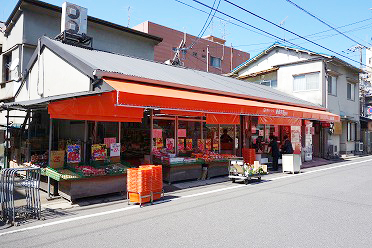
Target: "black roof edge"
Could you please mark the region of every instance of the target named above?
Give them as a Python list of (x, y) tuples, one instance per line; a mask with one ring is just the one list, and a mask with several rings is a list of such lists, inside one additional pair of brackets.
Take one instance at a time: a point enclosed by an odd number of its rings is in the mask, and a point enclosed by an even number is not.
[[(88, 21), (89, 21), (106, 26), (119, 30), (124, 31), (150, 39), (157, 41), (159, 44), (163, 39), (163, 38), (145, 33), (140, 31), (136, 30), (126, 27), (107, 21), (95, 17), (89, 16), (88, 17)], [(16, 14), (18, 10), (21, 6), (23, 2), (29, 3), (33, 5), (37, 6), (61, 13), (62, 12), (62, 8), (48, 3), (36, 0), (19, 0), (9, 17), (5, 23), (6, 27), (11, 22), (16, 15)]]

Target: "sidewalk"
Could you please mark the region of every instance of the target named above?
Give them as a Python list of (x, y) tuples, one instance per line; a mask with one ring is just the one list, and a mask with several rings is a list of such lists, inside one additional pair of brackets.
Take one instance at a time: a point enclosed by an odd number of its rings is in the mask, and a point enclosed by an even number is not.
[[(73, 209), (77, 211), (86, 207), (97, 207), (103, 204), (105, 205), (109, 204), (110, 205), (122, 203), (126, 202), (126, 195), (120, 193), (80, 199), (73, 203), (62, 198), (58, 198), (51, 200), (47, 200), (47, 193), (43, 191), (40, 191), (43, 216), (48, 219), (68, 214), (69, 209)], [(176, 192), (181, 192), (185, 190), (193, 190), (206, 188), (210, 185), (219, 185), (230, 184), (228, 177), (224, 176), (225, 177), (218, 177), (205, 180), (198, 180), (181, 182), (172, 184), (173, 185), (164, 184), (164, 189), (165, 193)], [(330, 164), (354, 159), (359, 157), (354, 156), (347, 159), (329, 160), (318, 158), (314, 158), (313, 161), (303, 163), (301, 169), (304, 173), (308, 169), (319, 166), (324, 166)], [(268, 175), (263, 177), (264, 180), (268, 180), (283, 175), (279, 167), (279, 171), (272, 172)], [(17, 195), (16, 206), (25, 205), (24, 196), (23, 196), (20, 191)]]

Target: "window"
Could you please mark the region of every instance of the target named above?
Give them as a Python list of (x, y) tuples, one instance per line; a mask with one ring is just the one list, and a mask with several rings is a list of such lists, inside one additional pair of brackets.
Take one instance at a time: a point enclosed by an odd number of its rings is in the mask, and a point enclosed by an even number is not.
[(349, 83), (347, 83), (347, 99), (349, 100), (353, 100), (354, 102), (355, 98), (355, 84)]
[(267, 86), (274, 88), (278, 87), (277, 86), (277, 80), (262, 80), (264, 81), (260, 81), (256, 82), (256, 83)]
[(328, 94), (331, 95), (336, 96), (337, 94), (337, 77), (332, 76), (328, 76), (327, 80), (328, 82)]
[(3, 81), (5, 82), (11, 80), (11, 72), (10, 67), (12, 59), (11, 53), (8, 53), (10, 54), (3, 55)]
[(318, 90), (319, 88), (319, 73), (312, 73), (310, 74), (306, 74), (302, 75), (294, 76), (294, 80), (293, 91), (301, 91), (314, 90)]
[(347, 125), (347, 140), (350, 141), (355, 141), (356, 131), (356, 123), (348, 122)]
[(217, 68), (221, 68), (221, 60), (220, 58), (212, 57), (211, 55), (210, 60), (211, 58), (210, 63), (210, 65)]

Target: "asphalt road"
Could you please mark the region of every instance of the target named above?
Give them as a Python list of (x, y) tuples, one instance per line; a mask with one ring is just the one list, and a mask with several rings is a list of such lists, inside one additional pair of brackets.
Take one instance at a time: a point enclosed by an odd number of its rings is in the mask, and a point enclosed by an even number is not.
[(169, 201), (141, 208), (128, 206), (124, 203), (110, 204), (78, 210), (74, 210), (59, 218), (36, 222), (0, 231), (0, 247), (176, 247), (372, 247), (372, 157), (365, 157), (356, 160), (309, 169), (298, 175), (290, 176), (279, 174), (267, 177), (267, 181), (246, 185), (229, 182), (172, 193)]

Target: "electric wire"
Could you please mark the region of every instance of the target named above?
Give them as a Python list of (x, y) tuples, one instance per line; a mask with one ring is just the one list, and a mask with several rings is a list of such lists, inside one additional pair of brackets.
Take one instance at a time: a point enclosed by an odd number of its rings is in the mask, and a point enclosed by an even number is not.
[(293, 2), (290, 0), (284, 0), (286, 1), (302, 11), (314, 18), (320, 22), (324, 24), (341, 35), (354, 42), (361, 46), (365, 47), (365, 46), (361, 44), (357, 41), (350, 37), (346, 35), (342, 32), (327, 23), (318, 17), (306, 10), (297, 4)]
[[(317, 46), (335, 54), (339, 55), (339, 56), (347, 59), (356, 63), (360, 64), (360, 61), (357, 61), (346, 56), (342, 54), (317, 43), (302, 36), (279, 25), (248, 10), (230, 1), (226, 0), (223, 0), (226, 2), (250, 14), (283, 30), (298, 37), (307, 41)], [(255, 27), (251, 25), (236, 18), (229, 15), (229, 17), (244, 23), (249, 26), (253, 27)], [(206, 7), (211, 8), (211, 7), (197, 0), (191, 0), (202, 5)], [(286, 41), (286, 40), (271, 34), (271, 35), (279, 39), (294, 45), (299, 46), (291, 42)], [(259, 30), (269, 34), (270, 34), (270, 33), (261, 29)], [(222, 14), (226, 14), (218, 10), (216, 11)], [(363, 66), (370, 67), (365, 64), (362, 63)], [(299, 47), (305, 50), (309, 50), (302, 47)]]

